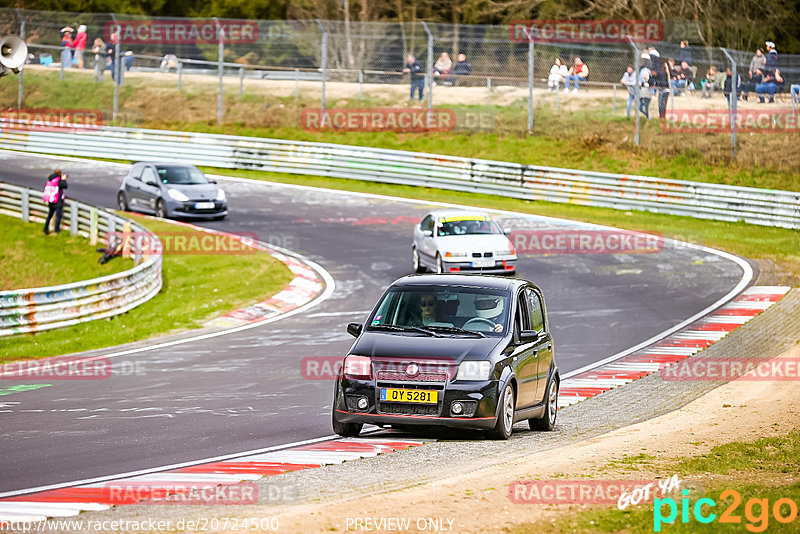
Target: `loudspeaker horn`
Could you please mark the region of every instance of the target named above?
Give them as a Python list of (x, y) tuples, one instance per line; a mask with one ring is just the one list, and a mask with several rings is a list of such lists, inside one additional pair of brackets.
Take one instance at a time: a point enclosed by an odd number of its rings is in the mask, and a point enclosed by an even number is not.
[(9, 35), (0, 40), (0, 66), (16, 71), (24, 64), (27, 54), (27, 44), (17, 36)]

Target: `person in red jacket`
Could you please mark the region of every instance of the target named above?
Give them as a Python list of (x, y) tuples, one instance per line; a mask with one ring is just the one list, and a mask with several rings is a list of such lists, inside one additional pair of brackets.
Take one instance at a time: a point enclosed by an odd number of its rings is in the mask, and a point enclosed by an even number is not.
[(54, 172), (47, 177), (43, 198), (44, 203), (48, 206), (48, 212), (43, 231), (44, 235), (48, 235), (50, 222), (55, 214), (55, 232), (57, 235), (60, 231), (65, 196), (66, 196), (65, 190), (68, 188), (67, 175), (62, 173), (61, 169), (55, 169)]
[(74, 56), (77, 61), (77, 68), (82, 69), (84, 68), (84, 51), (86, 47), (87, 40), (87, 36), (86, 32), (87, 28), (85, 25), (80, 25), (77, 31), (77, 33), (73, 42)]

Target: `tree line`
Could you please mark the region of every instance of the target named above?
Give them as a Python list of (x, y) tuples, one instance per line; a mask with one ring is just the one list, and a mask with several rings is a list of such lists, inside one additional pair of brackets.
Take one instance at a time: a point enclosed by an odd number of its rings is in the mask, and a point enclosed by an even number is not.
[(645, 19), (694, 21), (696, 30), (685, 38), (700, 46), (723, 46), (736, 49), (751, 50), (763, 45), (766, 40), (775, 41), (781, 53), (800, 53), (800, 0), (647, 0), (340, 0), (0, 0), (0, 7), (12, 7), (50, 11), (59, 11), (140, 14), (154, 16), (185, 17), (219, 17), (243, 19), (303, 19), (314, 18), (360, 22), (438, 22), (454, 24), (507, 24), (515, 20), (539, 19)]

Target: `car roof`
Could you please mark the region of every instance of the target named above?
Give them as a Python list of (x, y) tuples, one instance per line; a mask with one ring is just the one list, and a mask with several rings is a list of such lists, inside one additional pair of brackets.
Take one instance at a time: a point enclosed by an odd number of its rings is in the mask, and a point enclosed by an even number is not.
[(485, 211), (474, 209), (440, 209), (429, 212), (433, 217), (438, 218), (469, 215), (476, 215), (490, 217), (492, 216), (489, 213)]
[(170, 162), (164, 161), (139, 161), (133, 164), (136, 165), (149, 165), (161, 167), (165, 166), (176, 167), (184, 167), (197, 168), (193, 165), (189, 164)]
[(472, 287), (491, 289), (506, 290), (510, 291), (524, 285), (531, 284), (535, 286), (534, 283), (524, 279), (484, 275), (460, 274), (455, 275), (439, 274), (425, 274), (421, 275), (411, 275), (400, 278), (391, 284), (392, 287), (417, 286), (449, 286)]

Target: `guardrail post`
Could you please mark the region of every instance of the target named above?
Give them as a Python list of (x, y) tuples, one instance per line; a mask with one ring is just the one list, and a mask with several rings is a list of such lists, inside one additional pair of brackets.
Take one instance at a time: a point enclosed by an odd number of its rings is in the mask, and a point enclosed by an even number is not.
[(491, 106), (491, 91), (492, 87), (491, 82), (491, 78), (487, 76), (487, 106)]
[(78, 234), (78, 225), (80, 204), (77, 201), (71, 200), (67, 202), (69, 202), (70, 208), (70, 234), (74, 236)]
[(98, 232), (98, 212), (96, 207), (90, 207), (90, 218), (89, 239), (90, 245), (94, 246), (97, 242)]
[(116, 231), (116, 218), (113, 216), (109, 216), (107, 219), (107, 234), (110, 234)]
[(22, 221), (27, 223), (29, 220), (29, 189), (24, 189), (21, 194), (21, 207)]
[(183, 63), (179, 58), (177, 68), (178, 81), (177, 84), (177, 88), (180, 92), (182, 89), (182, 77)]
[[(24, 63), (22, 68), (20, 69), (18, 75), (18, 90), (17, 109), (21, 110), (22, 106), (24, 86), (23, 80), (24, 74)], [(20, 9), (16, 9), (17, 14), (20, 19), (20, 32), (19, 36), (24, 42), (25, 38), (25, 26), (26, 22), (22, 14)]]
[(244, 68), (240, 66), (239, 71), (239, 80), (240, 84), (239, 89), (239, 98), (241, 99), (243, 96), (243, 90), (244, 72)]

